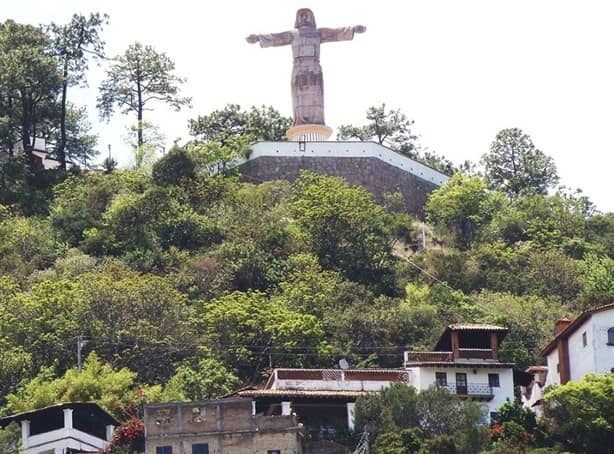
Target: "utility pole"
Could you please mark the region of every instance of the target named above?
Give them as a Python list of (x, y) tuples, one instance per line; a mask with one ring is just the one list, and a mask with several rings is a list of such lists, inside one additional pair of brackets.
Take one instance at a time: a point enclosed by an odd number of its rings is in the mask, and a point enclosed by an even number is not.
[(425, 224), (426, 223), (422, 222), (422, 241), (423, 251), (427, 250), (426, 249), (426, 239)]
[(353, 454), (368, 454), (370, 453), (369, 446), (368, 432), (366, 427), (366, 425), (362, 434), (359, 442), (355, 451), (353, 451)]
[(82, 351), (82, 347), (88, 342), (85, 340), (83, 335), (79, 335), (78, 337), (77, 335), (77, 359), (78, 373), (80, 374), (82, 370), (82, 357), (81, 353)]

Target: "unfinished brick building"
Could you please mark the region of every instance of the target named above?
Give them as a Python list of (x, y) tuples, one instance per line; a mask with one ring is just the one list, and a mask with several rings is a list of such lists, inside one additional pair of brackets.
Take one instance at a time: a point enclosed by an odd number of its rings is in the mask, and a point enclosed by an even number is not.
[(295, 415), (273, 416), (255, 416), (253, 399), (239, 398), (183, 403), (172, 403), (145, 405), (144, 412), (146, 454), (302, 454), (302, 427), (298, 424)]

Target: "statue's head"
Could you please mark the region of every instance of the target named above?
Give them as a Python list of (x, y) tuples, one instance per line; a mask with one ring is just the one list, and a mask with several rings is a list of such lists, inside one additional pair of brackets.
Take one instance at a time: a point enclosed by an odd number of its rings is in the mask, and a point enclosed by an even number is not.
[(306, 27), (311, 27), (316, 28), (315, 18), (313, 13), (310, 9), (306, 8), (302, 8), (297, 11), (296, 15), (295, 28)]

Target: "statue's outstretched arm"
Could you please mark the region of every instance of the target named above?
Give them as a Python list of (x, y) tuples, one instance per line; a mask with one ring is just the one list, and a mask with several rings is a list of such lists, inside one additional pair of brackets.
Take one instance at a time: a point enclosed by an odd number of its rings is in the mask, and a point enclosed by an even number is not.
[(354, 36), (354, 33), (363, 33), (366, 31), (366, 27), (361, 25), (356, 25), (358, 26), (335, 28), (322, 28), (318, 29), (320, 36), (321, 42), (341, 41), (346, 40), (352, 40)]
[(291, 31), (286, 31), (286, 32), (267, 34), (261, 34), (257, 35), (255, 34), (249, 35), (246, 39), (248, 43), (255, 43), (259, 42), (261, 47), (266, 47), (288, 45), (292, 43), (295, 34)]

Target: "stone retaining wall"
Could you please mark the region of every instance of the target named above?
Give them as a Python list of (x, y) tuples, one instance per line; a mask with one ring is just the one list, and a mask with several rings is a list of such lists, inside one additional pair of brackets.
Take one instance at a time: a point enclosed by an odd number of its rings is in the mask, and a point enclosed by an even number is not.
[(256, 183), (278, 179), (287, 180), (293, 182), (299, 175), (301, 170), (306, 170), (321, 174), (342, 177), (352, 185), (362, 185), (373, 194), (377, 203), (383, 203), (385, 194), (399, 192), (403, 195), (408, 212), (422, 217), (424, 206), (428, 194), (439, 187), (435, 184), (410, 173), (388, 164), (378, 158), (368, 157), (360, 158), (354, 157), (260, 156), (254, 159), (250, 159), (239, 166), (239, 170), (244, 180)]

